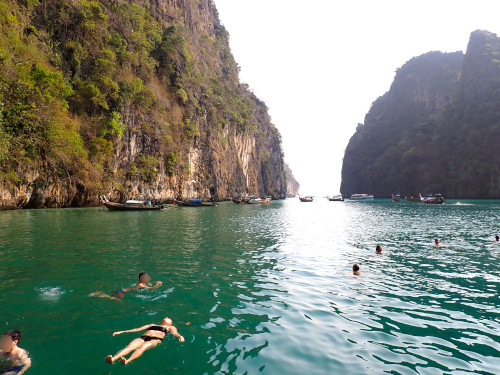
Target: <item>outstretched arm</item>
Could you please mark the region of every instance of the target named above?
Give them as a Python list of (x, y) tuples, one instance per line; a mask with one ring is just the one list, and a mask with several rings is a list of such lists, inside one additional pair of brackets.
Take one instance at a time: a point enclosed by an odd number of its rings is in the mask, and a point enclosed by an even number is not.
[(18, 374), (21, 375), (25, 373), (31, 366), (31, 360), (28, 356), (26, 352), (25, 350), (21, 358), (23, 366), (21, 370)]
[(179, 334), (176, 328), (177, 327), (171, 326), (169, 330), (169, 334), (170, 332), (171, 334), (179, 339), (179, 342), (185, 342), (185, 340), (183, 336)]
[(155, 289), (162, 285), (162, 282), (157, 280), (153, 286), (151, 283), (147, 284), (143, 283), (138, 283), (135, 287), (131, 288), (131, 290), (138, 289)]
[(150, 287), (147, 288), (149, 289), (155, 289), (162, 285), (162, 282), (161, 281), (157, 281), (154, 283), (156, 284)]
[(127, 330), (114, 332), (113, 335), (114, 336), (124, 333), (128, 333), (137, 332), (143, 331), (148, 329), (155, 324), (149, 324), (135, 329), (133, 329)]

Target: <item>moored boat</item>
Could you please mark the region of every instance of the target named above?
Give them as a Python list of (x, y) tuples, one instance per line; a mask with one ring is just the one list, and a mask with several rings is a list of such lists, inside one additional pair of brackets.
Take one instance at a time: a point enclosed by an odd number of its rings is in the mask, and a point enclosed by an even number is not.
[(344, 201), (344, 199), (342, 195), (336, 195), (332, 197), (328, 197), (328, 200), (331, 201)]
[(267, 197), (263, 199), (254, 195), (250, 197), (246, 203), (249, 204), (262, 204), (271, 203), (271, 197), (269, 196), (265, 196)]
[(305, 196), (303, 197), (299, 196), (300, 201), (303, 202), (313, 202), (313, 196)]
[(236, 204), (244, 204), (248, 203), (249, 198), (248, 197), (245, 197), (241, 198), (232, 198), (231, 201)]
[(392, 201), (395, 202), (400, 202), (401, 200), (401, 195), (397, 194), (396, 195), (392, 194)]
[(107, 201), (103, 203), (109, 211), (152, 211), (165, 209), (163, 205), (155, 205), (147, 204), (141, 201), (136, 201), (132, 203), (128, 203), (128, 201), (124, 204)]
[(422, 197), (422, 201), (425, 203), (430, 204), (443, 204), (445, 201), (444, 196), (443, 198), (442, 194), (429, 194), (428, 196), (424, 197)]
[(367, 200), (374, 199), (374, 195), (368, 194), (352, 194), (350, 199), (353, 200)]
[(204, 202), (200, 199), (190, 199), (187, 201), (183, 201), (174, 199), (174, 205), (184, 206), (189, 207), (212, 207), (216, 206), (216, 204), (212, 202)]

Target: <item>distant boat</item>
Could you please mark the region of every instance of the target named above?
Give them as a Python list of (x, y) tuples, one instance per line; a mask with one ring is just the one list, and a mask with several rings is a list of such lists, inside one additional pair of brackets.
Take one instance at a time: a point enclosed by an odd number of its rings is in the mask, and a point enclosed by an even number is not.
[(401, 195), (397, 194), (397, 195), (392, 194), (392, 201), (395, 202), (400, 202), (401, 200)]
[(365, 200), (374, 199), (374, 195), (366, 194), (352, 194), (350, 199), (353, 200)]
[(129, 200), (124, 204), (107, 201), (103, 202), (109, 211), (152, 211), (165, 209), (163, 205), (153, 205), (148, 202), (148, 203), (141, 201)]
[(332, 197), (328, 197), (328, 200), (331, 201), (344, 201), (344, 199), (342, 195), (336, 195)]
[(425, 203), (430, 204), (443, 204), (445, 201), (444, 197), (440, 194), (429, 194), (428, 196), (424, 197), (422, 197), (422, 201)]
[(271, 197), (269, 196), (265, 196), (267, 197), (263, 199), (258, 197), (254, 195), (253, 197), (252, 195), (246, 203), (249, 204), (262, 204), (271, 203)]
[(303, 197), (299, 196), (300, 201), (303, 202), (313, 202), (313, 197), (311, 196), (305, 196)]
[(232, 198), (231, 201), (236, 204), (244, 204), (249, 203), (247, 202), (251, 199), (247, 197), (242, 197), (244, 198)]
[(204, 202), (200, 199), (190, 199), (187, 201), (174, 200), (174, 204), (177, 205), (191, 207), (212, 207), (216, 206), (216, 204), (212, 202)]

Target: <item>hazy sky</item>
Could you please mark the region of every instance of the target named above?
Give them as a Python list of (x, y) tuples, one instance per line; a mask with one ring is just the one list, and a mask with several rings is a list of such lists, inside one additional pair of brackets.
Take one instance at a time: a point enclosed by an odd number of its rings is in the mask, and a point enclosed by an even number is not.
[(221, 20), (229, 32), (231, 49), (241, 69), (240, 78), (268, 105), (273, 122), (282, 134), (285, 158), (301, 185), (300, 194), (330, 195), (338, 192), (340, 187), (342, 158), (348, 142), (358, 123), (362, 122), (372, 102), (388, 90), (392, 82), (396, 69), (413, 57), (434, 50), (450, 52), (466, 49), (470, 33), (479, 28), (500, 34), (500, 0), (421, 0), (417, 1), (401, 0), (215, 0)]

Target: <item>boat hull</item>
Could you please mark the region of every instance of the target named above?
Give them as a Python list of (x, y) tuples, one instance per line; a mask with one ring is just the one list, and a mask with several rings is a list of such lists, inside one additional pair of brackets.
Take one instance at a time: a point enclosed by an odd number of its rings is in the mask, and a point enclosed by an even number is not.
[(131, 205), (123, 204), (112, 202), (105, 202), (104, 204), (110, 212), (111, 211), (156, 211), (164, 209), (164, 206), (147, 206)]
[(176, 200), (173, 202), (177, 205), (187, 207), (214, 207), (217, 205), (214, 203), (206, 203), (208, 202), (195, 203), (180, 201)]
[(374, 196), (372, 195), (360, 194), (362, 195), (352, 195), (350, 199), (351, 200), (359, 201), (366, 200), (373, 200), (374, 198)]
[(342, 195), (336, 195), (329, 197), (327, 195), (327, 199), (330, 201), (344, 201), (344, 199)]
[(303, 197), (299, 197), (300, 201), (303, 202), (309, 202), (307, 203), (313, 202), (313, 198)]
[(444, 199), (440, 199), (438, 200), (424, 200), (423, 203), (428, 204), (442, 204), (444, 203)]

